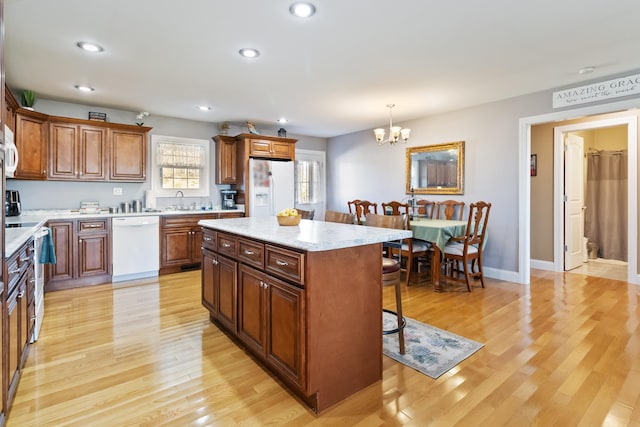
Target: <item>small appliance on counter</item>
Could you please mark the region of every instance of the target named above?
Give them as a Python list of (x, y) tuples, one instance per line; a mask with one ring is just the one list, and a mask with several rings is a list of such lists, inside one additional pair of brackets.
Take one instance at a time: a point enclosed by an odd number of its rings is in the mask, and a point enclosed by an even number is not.
[(17, 216), (21, 214), (21, 208), (20, 195), (17, 190), (5, 190), (5, 216)]
[(237, 192), (236, 190), (232, 190), (225, 189), (221, 190), (221, 205), (222, 209), (236, 209), (236, 202), (235, 200)]

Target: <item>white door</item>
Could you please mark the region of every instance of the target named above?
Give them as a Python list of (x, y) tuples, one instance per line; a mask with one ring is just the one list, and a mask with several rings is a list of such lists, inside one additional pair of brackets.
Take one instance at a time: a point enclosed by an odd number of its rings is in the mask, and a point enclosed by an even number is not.
[(565, 235), (564, 236), (565, 245), (564, 260), (564, 267), (565, 271), (573, 269), (582, 265), (584, 256), (584, 245), (583, 241), (584, 233), (584, 156), (584, 142), (583, 138), (568, 132), (565, 136), (565, 165), (564, 188), (565, 192), (564, 211), (565, 215), (564, 222)]

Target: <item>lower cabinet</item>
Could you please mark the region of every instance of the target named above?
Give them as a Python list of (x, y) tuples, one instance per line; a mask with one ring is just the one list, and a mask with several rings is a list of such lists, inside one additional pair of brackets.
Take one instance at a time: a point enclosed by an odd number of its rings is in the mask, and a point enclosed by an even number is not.
[[(230, 333), (271, 370), (285, 380), (289, 386), (304, 394), (307, 388), (305, 362), (305, 316), (304, 291), (298, 279), (295, 285), (268, 274), (264, 264), (265, 254), (269, 251), (279, 251), (275, 247), (267, 245), (269, 249), (265, 250), (264, 244), (237, 236), (205, 229), (203, 239), (202, 264), (202, 303), (209, 310), (211, 319)], [(290, 258), (294, 252), (280, 249)], [(297, 257), (304, 258), (304, 254), (296, 253)]]
[(35, 285), (33, 263), (33, 241), (30, 240), (5, 261), (5, 276), (11, 285), (6, 294), (7, 298), (4, 302), (6, 306), (6, 314), (2, 320), (5, 342), (5, 359), (6, 363), (3, 368), (2, 376), (4, 414), (7, 414), (13, 401), (27, 356), (34, 325), (35, 304), (34, 297)]
[(304, 349), (303, 345), (304, 341), (304, 308), (303, 290), (279, 280), (248, 266), (240, 265), (238, 287), (238, 337), (259, 357), (264, 358), (271, 368), (276, 370), (303, 391), (306, 385), (305, 381), (303, 357)]
[(159, 274), (170, 274), (200, 268), (201, 257), (202, 232), (198, 222), (202, 220), (237, 217), (243, 217), (242, 212), (227, 213), (185, 214), (171, 216), (169, 215), (161, 217), (160, 229), (160, 269)]
[[(202, 244), (202, 304), (208, 309), (210, 319), (302, 401), (318, 413), (382, 378), (382, 326), (381, 322), (382, 298), (380, 263), (381, 243), (319, 251), (308, 251), (257, 238), (247, 237), (247, 230), (238, 224), (220, 224), (220, 229), (204, 228)], [(239, 235), (226, 230), (238, 229)], [(255, 232), (266, 236), (261, 228)]]
[(47, 276), (46, 287), (47, 291), (107, 283), (111, 282), (111, 251), (110, 230), (111, 222), (109, 218), (49, 221), (48, 225), (52, 233), (56, 258), (56, 264), (47, 265)]
[(211, 318), (214, 319), (231, 331), (236, 332), (236, 314), (237, 270), (238, 263), (234, 261), (219, 255), (209, 250), (204, 249), (202, 255), (202, 263), (203, 291), (203, 305), (209, 309)]

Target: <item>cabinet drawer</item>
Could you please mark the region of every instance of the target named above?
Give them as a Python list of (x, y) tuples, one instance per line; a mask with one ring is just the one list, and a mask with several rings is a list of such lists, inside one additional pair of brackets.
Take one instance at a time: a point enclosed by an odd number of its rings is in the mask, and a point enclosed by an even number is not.
[(218, 253), (224, 254), (233, 258), (237, 258), (237, 237), (224, 233), (218, 233), (216, 239), (216, 244)]
[(33, 246), (33, 240), (31, 239), (26, 243), (24, 244), (6, 260), (8, 279), (8, 287), (9, 293), (15, 287), (24, 273), (33, 266), (33, 257), (34, 253)]
[(92, 220), (78, 220), (78, 233), (95, 232), (108, 232), (109, 228), (109, 219), (100, 219), (98, 220), (94, 219)]
[(256, 242), (240, 238), (238, 240), (238, 258), (245, 263), (261, 269), (264, 267), (264, 245)]
[(265, 261), (266, 266), (265, 270), (279, 277), (280, 277), (292, 280), (300, 284), (304, 285), (304, 254), (299, 253), (276, 247), (267, 245), (265, 245), (266, 256)]
[(163, 228), (174, 227), (197, 227), (200, 220), (218, 219), (218, 213), (212, 213), (210, 214), (177, 214), (169, 216), (162, 216), (161, 223)]
[(204, 228), (203, 229), (203, 235), (202, 246), (203, 248), (215, 251), (216, 249), (216, 232), (210, 229)]

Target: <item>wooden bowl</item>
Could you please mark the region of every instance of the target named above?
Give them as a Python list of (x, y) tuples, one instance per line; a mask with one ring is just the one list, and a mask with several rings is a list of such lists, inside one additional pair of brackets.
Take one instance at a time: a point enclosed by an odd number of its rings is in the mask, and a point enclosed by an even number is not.
[(284, 226), (295, 226), (299, 224), (301, 219), (301, 218), (300, 214), (296, 216), (277, 216), (277, 218), (279, 225)]

